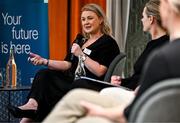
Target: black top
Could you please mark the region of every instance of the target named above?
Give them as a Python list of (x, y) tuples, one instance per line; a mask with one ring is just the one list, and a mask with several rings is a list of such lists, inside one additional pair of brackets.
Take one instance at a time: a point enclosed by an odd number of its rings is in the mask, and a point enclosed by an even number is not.
[(144, 65), (150, 53), (155, 49), (160, 47), (169, 41), (169, 36), (165, 35), (157, 39), (149, 41), (147, 45), (146, 46), (146, 47), (140, 56), (137, 60), (135, 64), (134, 65), (134, 72), (132, 76), (131, 77), (122, 79), (121, 87), (122, 86), (135, 90), (134, 89), (138, 86), (141, 73)]
[[(100, 64), (106, 66), (108, 68), (113, 59), (120, 53), (119, 48), (116, 42), (111, 36), (103, 34), (105, 35), (102, 36), (96, 41), (92, 44), (89, 46), (85, 48), (88, 49), (89, 52), (90, 50), (90, 54), (89, 54), (83, 50), (84, 53), (89, 57), (95, 61), (96, 61)], [(73, 75), (75, 71), (78, 63), (78, 59), (79, 58), (75, 57), (72, 62), (71, 59), (71, 53), (69, 52), (70, 53), (66, 56), (65, 60), (71, 62), (72, 64), (72, 66), (70, 71)], [(104, 78), (104, 76), (98, 77), (92, 73), (91, 73), (85, 66), (86, 76), (89, 77), (96, 79), (103, 80)]]
[(131, 105), (125, 109), (125, 116), (128, 118), (130, 112), (134, 104), (139, 97), (149, 88), (153, 85), (163, 80), (173, 78), (179, 78), (180, 76), (180, 54), (179, 56), (180, 50), (180, 39), (178, 39), (171, 42), (169, 43), (161, 48), (162, 49), (157, 50), (149, 57), (147, 62), (144, 67), (142, 76), (140, 80), (141, 84), (140, 88), (136, 96)]

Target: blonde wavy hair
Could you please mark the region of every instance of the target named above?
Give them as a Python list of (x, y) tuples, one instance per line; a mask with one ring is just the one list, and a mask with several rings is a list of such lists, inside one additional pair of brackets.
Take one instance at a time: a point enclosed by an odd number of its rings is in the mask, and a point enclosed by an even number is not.
[[(83, 11), (91, 11), (97, 14), (98, 17), (102, 18), (103, 21), (101, 27), (101, 31), (102, 33), (107, 35), (111, 35), (112, 31), (109, 23), (107, 20), (107, 18), (103, 10), (99, 5), (92, 3), (91, 4), (87, 4), (84, 6), (83, 7), (81, 10), (81, 14)], [(82, 31), (84, 35), (88, 40), (89, 38), (89, 34), (85, 33), (86, 32)]]

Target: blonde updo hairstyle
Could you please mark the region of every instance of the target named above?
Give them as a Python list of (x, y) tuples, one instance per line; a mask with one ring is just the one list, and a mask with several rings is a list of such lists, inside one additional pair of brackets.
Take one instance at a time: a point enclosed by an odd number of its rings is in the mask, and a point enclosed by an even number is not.
[(145, 8), (146, 6), (146, 11), (145, 11), (147, 15), (147, 16), (151, 16), (150, 15), (155, 17), (159, 26), (161, 26), (162, 23), (161, 20), (159, 8), (160, 4), (160, 0), (150, 0), (146, 3)]

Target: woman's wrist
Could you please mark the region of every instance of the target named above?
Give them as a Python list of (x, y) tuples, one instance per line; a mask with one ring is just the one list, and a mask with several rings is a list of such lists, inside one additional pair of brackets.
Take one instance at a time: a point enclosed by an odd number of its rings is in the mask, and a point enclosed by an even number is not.
[(48, 67), (49, 65), (49, 59), (45, 59), (43, 65)]
[(82, 54), (81, 57), (83, 62), (85, 62), (86, 58), (87, 60), (87, 55), (86, 54)]

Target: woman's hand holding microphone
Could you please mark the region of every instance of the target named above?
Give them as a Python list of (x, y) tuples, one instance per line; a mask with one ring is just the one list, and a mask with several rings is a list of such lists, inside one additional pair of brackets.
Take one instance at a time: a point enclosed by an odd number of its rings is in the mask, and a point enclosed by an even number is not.
[(77, 58), (79, 55), (83, 55), (83, 52), (79, 45), (77, 43), (73, 43), (71, 50), (71, 53), (75, 55)]

